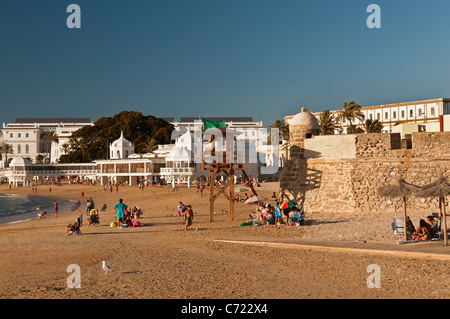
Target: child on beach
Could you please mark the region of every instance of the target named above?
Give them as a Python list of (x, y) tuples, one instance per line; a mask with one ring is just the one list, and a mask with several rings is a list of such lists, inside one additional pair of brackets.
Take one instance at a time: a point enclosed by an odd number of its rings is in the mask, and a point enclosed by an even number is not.
[(194, 214), (190, 205), (188, 205), (187, 204), (186, 209), (182, 214), (184, 215), (185, 219), (185, 231), (187, 231), (188, 227), (192, 225), (193, 217)]
[(58, 217), (58, 204), (55, 200), (53, 203), (54, 203), (54, 208), (56, 217)]

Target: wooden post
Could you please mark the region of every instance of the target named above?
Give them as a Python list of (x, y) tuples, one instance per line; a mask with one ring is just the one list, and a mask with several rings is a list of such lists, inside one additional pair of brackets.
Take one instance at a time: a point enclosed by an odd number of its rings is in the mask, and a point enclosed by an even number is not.
[(209, 182), (210, 184), (209, 189), (209, 193), (210, 211), (210, 222), (213, 222), (214, 220), (214, 180), (215, 174), (213, 170), (210, 170), (209, 173)]
[(443, 215), (444, 221), (444, 245), (447, 246), (448, 244), (448, 240), (447, 235), (448, 237), (447, 230), (446, 211), (445, 205), (446, 203), (445, 198), (446, 197), (442, 196)]
[(230, 170), (229, 179), (230, 179), (229, 183), (229, 188), (230, 199), (229, 197), (230, 205), (230, 220), (233, 221), (234, 221), (234, 174), (235, 176), (234, 169), (232, 169)]
[(408, 240), (407, 233), (407, 215), (406, 210), (407, 212), (406, 205), (406, 196), (403, 196), (404, 215), (404, 237), (405, 239), (403, 240), (407, 241)]

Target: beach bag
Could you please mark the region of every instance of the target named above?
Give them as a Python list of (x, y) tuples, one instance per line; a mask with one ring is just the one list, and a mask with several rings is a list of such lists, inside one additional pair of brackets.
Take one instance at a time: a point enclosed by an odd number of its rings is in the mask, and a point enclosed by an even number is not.
[(133, 227), (140, 227), (140, 222), (139, 221), (135, 221), (132, 223)]
[(115, 221), (113, 222), (111, 222), (110, 227), (117, 227), (118, 225), (119, 224)]
[(127, 225), (129, 224), (125, 223), (123, 224), (123, 228), (125, 228), (129, 226)]

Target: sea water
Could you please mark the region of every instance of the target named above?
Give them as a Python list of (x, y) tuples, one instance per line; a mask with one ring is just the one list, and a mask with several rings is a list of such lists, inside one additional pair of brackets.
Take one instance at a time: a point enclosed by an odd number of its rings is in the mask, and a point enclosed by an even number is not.
[(76, 202), (64, 199), (45, 196), (31, 195), (7, 194), (0, 194), (0, 224), (22, 221), (38, 217), (38, 212), (47, 212), (46, 217), (54, 214), (54, 201), (58, 202), (58, 210), (60, 214), (71, 209), (72, 205)]

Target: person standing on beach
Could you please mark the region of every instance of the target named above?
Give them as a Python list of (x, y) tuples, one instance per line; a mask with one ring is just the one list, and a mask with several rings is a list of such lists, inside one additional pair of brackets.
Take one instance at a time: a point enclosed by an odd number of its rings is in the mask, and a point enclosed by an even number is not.
[(54, 203), (54, 208), (56, 217), (58, 217), (58, 204), (55, 200), (53, 203)]
[(186, 209), (183, 213), (183, 214), (185, 218), (185, 231), (187, 231), (188, 227), (192, 225), (193, 218), (193, 214), (194, 215), (192, 210), (191, 205), (187, 205), (186, 208)]
[(124, 215), (124, 211), (126, 207), (127, 209), (127, 205), (123, 203), (123, 199), (119, 199), (119, 203), (118, 203), (113, 207), (116, 209), (118, 220), (118, 227), (122, 227), (120, 225), (121, 222), (123, 224)]

